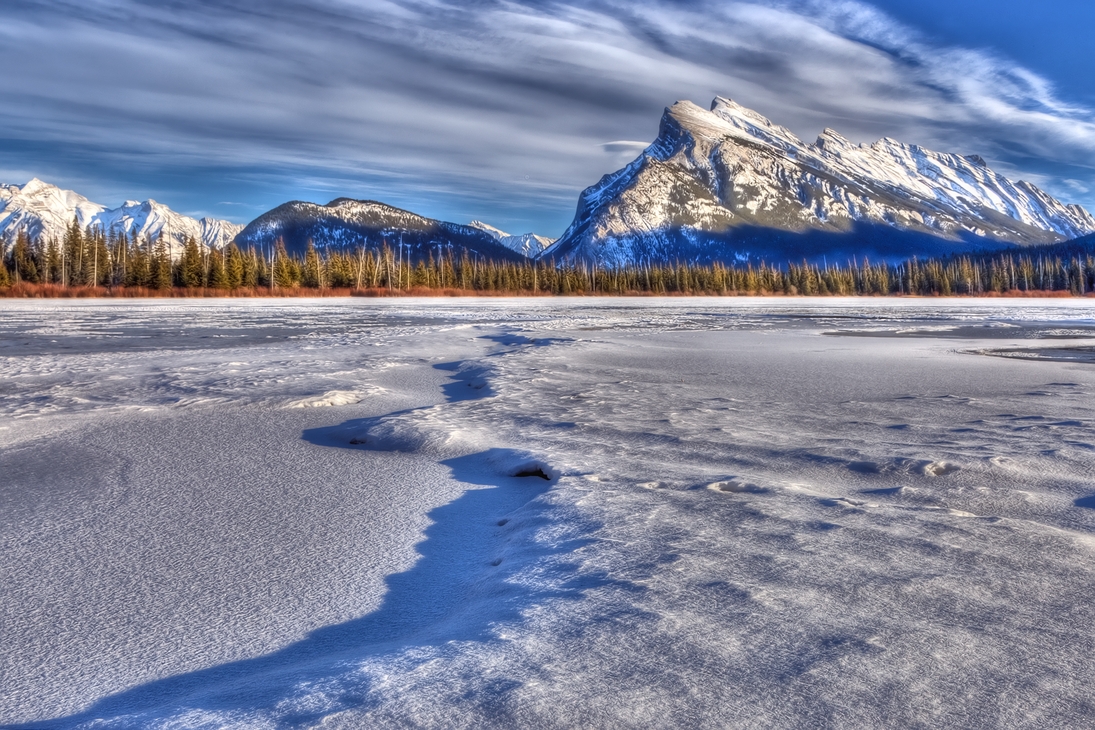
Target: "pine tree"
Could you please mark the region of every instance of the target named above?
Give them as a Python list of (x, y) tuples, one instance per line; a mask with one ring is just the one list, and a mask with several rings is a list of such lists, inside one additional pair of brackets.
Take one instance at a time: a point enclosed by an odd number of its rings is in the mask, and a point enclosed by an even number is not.
[(310, 239), (307, 243), (301, 282), (302, 286), (309, 288), (320, 288), (323, 283), (319, 257), (311, 240)]
[(187, 288), (203, 286), (204, 270), (201, 252), (196, 241), (193, 237), (188, 237), (182, 255), (179, 260), (177, 266), (178, 275), (177, 280), (179, 285)]
[(210, 287), (217, 289), (222, 290), (234, 288), (230, 286), (228, 274), (225, 266), (224, 257), (220, 251), (212, 250), (209, 255), (209, 273)]
[(151, 286), (151, 276), (149, 246), (141, 241), (134, 229), (131, 242), (128, 246), (125, 286), (131, 286), (146, 287)]
[(38, 283), (39, 279), (37, 267), (35, 263), (32, 248), (26, 232), (21, 230), (17, 235), (11, 254), (15, 280), (31, 283)]
[(262, 271), (262, 259), (258, 255), (256, 251), (252, 247), (247, 254), (242, 257), (243, 267), (242, 287), (257, 287), (261, 285)]
[(250, 260), (251, 264), (248, 271), (253, 270), (255, 278), (255, 283), (253, 286), (272, 287), (272, 278), (265, 254), (258, 251), (252, 248), (250, 254)]
[(66, 285), (82, 282), (85, 276), (83, 268), (84, 241), (83, 230), (78, 220), (74, 215), (73, 221), (68, 228), (62, 248), (62, 283)]
[[(235, 290), (244, 285), (246, 263), (244, 257), (238, 248), (234, 243), (229, 243), (224, 251), (224, 263), (226, 276), (227, 288)], [(252, 282), (249, 286), (255, 286)]]
[(172, 265), (169, 248), (162, 235), (157, 237), (150, 258), (150, 285), (154, 288), (160, 290), (169, 290), (172, 286)]
[(41, 276), (43, 281), (55, 283), (62, 283), (61, 248), (55, 239), (50, 238), (46, 244), (44, 257), (45, 263), (45, 271), (41, 272)]
[(280, 238), (276, 245), (272, 275), (273, 286), (284, 288), (293, 288), (299, 284), (299, 269), (287, 253), (283, 242)]
[(90, 230), (85, 237), (85, 250), (83, 257), (85, 264), (85, 283), (94, 287), (110, 282), (111, 270), (112, 266), (109, 251), (106, 245), (105, 236), (101, 230)]

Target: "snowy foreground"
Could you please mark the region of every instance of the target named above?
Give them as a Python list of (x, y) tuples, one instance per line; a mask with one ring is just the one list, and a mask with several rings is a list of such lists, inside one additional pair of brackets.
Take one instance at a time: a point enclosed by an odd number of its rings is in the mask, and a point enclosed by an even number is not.
[(19, 727), (665, 727), (1090, 727), (1095, 721), (1095, 472), (1095, 310), (1089, 302), (830, 300), (432, 300), (370, 301), (3, 302), (0, 306), (0, 725)]

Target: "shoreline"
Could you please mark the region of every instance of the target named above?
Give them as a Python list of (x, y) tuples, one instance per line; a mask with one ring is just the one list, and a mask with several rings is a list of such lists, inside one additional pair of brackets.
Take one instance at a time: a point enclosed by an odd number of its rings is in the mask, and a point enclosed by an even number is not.
[(658, 299), (681, 298), (715, 298), (760, 297), (786, 299), (811, 298), (916, 299), (1087, 299), (1095, 297), (1095, 292), (1074, 294), (1066, 290), (1017, 290), (923, 295), (917, 294), (798, 293), (728, 290), (724, 292), (705, 291), (661, 293), (634, 291), (608, 293), (577, 291), (560, 294), (542, 291), (518, 290), (487, 290), (421, 287), (405, 289), (365, 288), (361, 289), (337, 288), (280, 287), (274, 289), (259, 287), (228, 290), (208, 287), (157, 289), (142, 287), (114, 287), (64, 286), (53, 284), (30, 284), (23, 282), (0, 289), (0, 299), (165, 299), (184, 298), (207, 299), (322, 298), (544, 298), (612, 298), (621, 297)]

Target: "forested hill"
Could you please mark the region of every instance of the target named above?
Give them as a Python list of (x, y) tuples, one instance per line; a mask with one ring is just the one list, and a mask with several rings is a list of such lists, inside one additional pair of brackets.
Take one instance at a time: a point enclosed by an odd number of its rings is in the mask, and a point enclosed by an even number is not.
[(358, 249), (376, 252), (386, 245), (395, 250), (398, 256), (414, 262), (466, 253), (471, 256), (496, 261), (522, 262), (526, 257), (500, 243), (494, 236), (477, 228), (431, 219), (380, 202), (340, 198), (323, 205), (300, 201), (286, 203), (262, 215), (250, 223), (236, 236), (235, 243), (242, 249), (253, 248), (271, 251), (280, 242), (289, 254), (302, 255), (310, 242), (320, 251), (352, 252)]

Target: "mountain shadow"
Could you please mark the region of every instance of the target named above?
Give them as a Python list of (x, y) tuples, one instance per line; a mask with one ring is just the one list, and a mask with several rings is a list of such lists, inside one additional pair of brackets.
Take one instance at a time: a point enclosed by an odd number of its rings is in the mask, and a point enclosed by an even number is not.
[(562, 241), (544, 254), (560, 262), (595, 262), (601, 266), (688, 263), (698, 265), (724, 264), (729, 265), (766, 264), (782, 268), (788, 263), (800, 264), (805, 261), (813, 265), (846, 265), (853, 262), (900, 263), (913, 257), (940, 258), (957, 254), (1018, 251), (1024, 247), (966, 233), (961, 238), (945, 238), (922, 232), (897, 229), (887, 225), (856, 222), (846, 231), (810, 230), (799, 232), (749, 225), (734, 226), (720, 231), (702, 230), (680, 226), (668, 226), (652, 231), (607, 237), (591, 242), (580, 238)]

